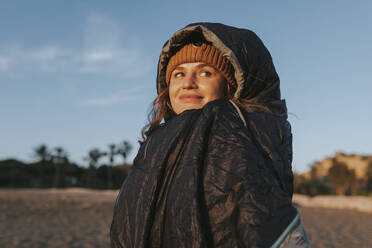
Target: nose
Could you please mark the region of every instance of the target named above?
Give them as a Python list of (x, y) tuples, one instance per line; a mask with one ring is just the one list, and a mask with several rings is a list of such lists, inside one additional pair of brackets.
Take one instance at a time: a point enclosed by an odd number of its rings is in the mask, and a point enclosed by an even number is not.
[(182, 86), (185, 89), (190, 89), (197, 88), (197, 84), (196, 79), (197, 81), (195, 74), (193, 73), (191, 73), (187, 75), (184, 79)]

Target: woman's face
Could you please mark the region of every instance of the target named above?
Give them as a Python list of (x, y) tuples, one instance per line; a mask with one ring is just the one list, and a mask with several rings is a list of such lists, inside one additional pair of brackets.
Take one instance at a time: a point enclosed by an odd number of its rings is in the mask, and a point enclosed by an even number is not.
[(180, 65), (175, 68), (171, 75), (169, 89), (169, 96), (171, 105), (175, 113), (179, 114), (186, 110), (193, 109), (200, 109), (207, 103), (211, 101), (224, 98), (226, 95), (226, 81), (222, 74), (211, 66), (203, 63), (186, 63)]

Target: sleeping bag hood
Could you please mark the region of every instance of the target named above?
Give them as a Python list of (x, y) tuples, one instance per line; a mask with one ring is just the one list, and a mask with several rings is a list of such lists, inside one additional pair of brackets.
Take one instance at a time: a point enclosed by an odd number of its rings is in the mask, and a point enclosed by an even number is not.
[(297, 210), (292, 206), (293, 180), (291, 167), (292, 157), (292, 138), (284, 101), (280, 99), (279, 78), (274, 68), (270, 54), (257, 36), (251, 31), (214, 23), (195, 23), (187, 26), (174, 34), (165, 44), (161, 53), (158, 66), (157, 85), (158, 94), (166, 87), (165, 80), (166, 66), (171, 56), (187, 43), (198, 41), (205, 41), (212, 44), (231, 61), (234, 68), (237, 87), (234, 98), (243, 99), (254, 106), (263, 106), (269, 111), (261, 111), (262, 108), (240, 108), (232, 102), (223, 99), (209, 102), (201, 109), (187, 110), (176, 116), (169, 110), (164, 124), (153, 132), (149, 138), (141, 145), (130, 172), (123, 184), (116, 201), (110, 235), (112, 247), (243, 247), (270, 247), (274, 244), (297, 215)]
[[(280, 100), (280, 82), (272, 61), (271, 55), (256, 34), (250, 30), (233, 27), (217, 23), (193, 23), (175, 33), (164, 45), (159, 59), (157, 79), (157, 90), (159, 94), (166, 86), (165, 74), (168, 62), (171, 57), (186, 44), (191, 43), (198, 43), (205, 42), (213, 45), (221, 52), (223, 56), (227, 57), (233, 66), (235, 71), (235, 76), (237, 87), (234, 98), (243, 100), (253, 103), (260, 103), (262, 104)], [(173, 115), (171, 110), (167, 112), (166, 120)]]

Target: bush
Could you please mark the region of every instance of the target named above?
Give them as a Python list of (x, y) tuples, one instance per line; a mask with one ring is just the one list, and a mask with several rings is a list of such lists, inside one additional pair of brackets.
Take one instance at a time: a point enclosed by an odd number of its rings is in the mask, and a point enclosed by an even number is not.
[(328, 172), (328, 178), (332, 185), (332, 187), (337, 195), (356, 194), (357, 190), (358, 190), (357, 186), (357, 182), (354, 170), (350, 170), (344, 163), (341, 163), (335, 162)]

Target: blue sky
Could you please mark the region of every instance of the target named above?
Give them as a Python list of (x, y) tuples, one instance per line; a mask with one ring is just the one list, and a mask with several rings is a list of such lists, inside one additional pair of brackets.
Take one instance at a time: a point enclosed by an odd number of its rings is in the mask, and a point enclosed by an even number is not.
[(294, 138), (294, 171), (301, 172), (307, 170), (309, 164), (340, 151), (351, 153), (372, 154), (372, 79), (371, 75), (372, 57), (372, 1), (366, 1), (259, 1), (189, 1), (185, 2), (167, 1), (1, 1), (0, 23), (0, 159), (15, 158), (32, 162), (32, 149), (43, 142), (52, 148), (60, 145), (66, 149), (72, 160), (81, 164), (87, 163), (81, 159), (94, 147), (106, 149), (108, 144), (129, 140), (134, 146), (130, 160), (135, 156), (141, 129), (146, 122), (150, 104), (155, 96), (155, 82), (157, 62), (162, 45), (175, 31), (192, 22), (206, 21), (217, 22), (253, 30), (263, 41), (271, 53), (281, 81), (282, 98), (286, 99)]

